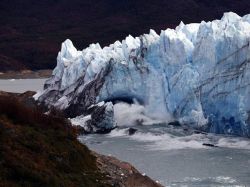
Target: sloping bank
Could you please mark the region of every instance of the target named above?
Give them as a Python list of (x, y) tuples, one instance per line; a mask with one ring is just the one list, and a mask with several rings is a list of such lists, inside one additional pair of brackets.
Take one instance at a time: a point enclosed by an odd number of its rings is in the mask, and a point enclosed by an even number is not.
[(43, 114), (36, 106), (31, 97), (33, 93), (29, 92), (22, 94), (11, 94), (0, 92), (0, 182), (0, 186), (65, 186), (104, 187), (108, 186), (127, 187), (156, 187), (161, 186), (146, 176), (141, 175), (134, 167), (127, 163), (118, 160), (112, 157), (104, 156), (91, 152), (88, 148), (77, 141), (77, 130), (71, 127), (68, 121), (57, 112), (47, 115)]

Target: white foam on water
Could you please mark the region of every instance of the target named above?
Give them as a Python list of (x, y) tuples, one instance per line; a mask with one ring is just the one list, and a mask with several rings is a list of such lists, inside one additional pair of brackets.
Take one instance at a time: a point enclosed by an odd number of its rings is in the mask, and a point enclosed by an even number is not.
[(127, 132), (128, 128), (124, 129), (116, 129), (111, 132), (108, 136), (111, 137), (125, 137), (131, 140), (136, 141), (143, 142), (145, 143), (147, 148), (151, 150), (167, 150), (190, 149), (211, 149), (211, 147), (202, 145), (205, 144), (203, 143), (210, 144), (216, 146), (219, 148), (245, 149), (250, 150), (250, 140), (245, 138), (232, 137), (228, 137), (216, 135), (208, 134), (209, 135), (203, 134), (195, 134), (184, 136), (176, 136), (170, 133), (158, 134), (150, 132), (136, 132), (133, 136), (129, 136)]
[(233, 184), (237, 182), (236, 180), (230, 177), (220, 176), (216, 177), (211, 179), (215, 180), (214, 181), (219, 183), (226, 184)]
[(128, 135), (126, 133), (126, 131), (129, 129), (127, 128), (125, 129), (115, 129), (111, 131), (108, 135), (108, 137), (112, 138), (113, 137), (120, 137)]
[(139, 132), (132, 136), (130, 136), (131, 139), (148, 143), (147, 147), (152, 150), (167, 150), (186, 149), (204, 149), (208, 147), (202, 145), (203, 143), (204, 142), (200, 141), (201, 137), (201, 135), (195, 135), (179, 137), (168, 134), (157, 135), (150, 133), (141, 133)]
[(221, 137), (218, 141), (218, 143), (216, 145), (220, 147), (232, 148), (237, 149), (249, 149), (250, 151), (250, 140), (245, 138), (229, 137)]
[[(122, 160), (128, 161), (138, 168), (142, 172), (158, 181), (165, 186), (176, 186), (199, 187), (203, 186), (210, 187), (242, 187), (249, 183), (248, 175), (249, 171), (248, 162), (249, 151), (244, 151), (248, 148), (248, 139), (210, 134), (199, 134), (185, 135), (181, 132), (179, 132), (180, 128), (176, 128), (177, 132), (174, 132), (175, 128), (171, 129), (162, 125), (161, 127), (153, 126), (135, 126), (137, 130), (134, 135), (129, 136), (128, 133), (129, 128), (124, 128), (118, 127), (109, 134), (103, 135), (87, 135), (92, 138), (85, 140), (96, 151), (101, 150), (105, 154), (112, 154)], [(202, 143), (209, 143), (213, 145), (222, 146), (220, 147), (215, 147), (203, 146)], [(243, 149), (235, 149), (236, 144)], [(141, 158), (141, 155), (145, 155), (145, 158)]]
[[(198, 186), (198, 185), (203, 186), (203, 185), (210, 186), (227, 187), (240, 187), (242, 186), (237, 184), (237, 180), (231, 177), (225, 176), (218, 176), (216, 177), (201, 178), (193, 177), (186, 177), (182, 182), (178, 182), (178, 184), (178, 185), (183, 186), (187, 186), (191, 185)], [(177, 184), (173, 184), (176, 185), (177, 185)], [(207, 185), (208, 184), (210, 185)]]

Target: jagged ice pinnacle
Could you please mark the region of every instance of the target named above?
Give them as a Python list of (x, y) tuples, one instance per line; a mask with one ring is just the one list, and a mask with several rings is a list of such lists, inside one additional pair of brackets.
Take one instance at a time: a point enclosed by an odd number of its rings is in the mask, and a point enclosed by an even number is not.
[(37, 96), (39, 101), (51, 106), (55, 106), (67, 112), (73, 117), (84, 114), (88, 107), (103, 101), (108, 102), (122, 101), (131, 102), (135, 100), (145, 107), (145, 113), (152, 118), (164, 120), (177, 120), (193, 127), (206, 129), (211, 132), (250, 136), (250, 49), (249, 45), (250, 39), (250, 15), (241, 17), (234, 13), (230, 12), (224, 14), (221, 20), (189, 24), (181, 23), (175, 30), (169, 29), (162, 31), (159, 36), (153, 29), (147, 34), (136, 37), (129, 36), (121, 42), (118, 41), (103, 49), (99, 44), (92, 44), (87, 48), (81, 51), (77, 51), (69, 39), (64, 42), (57, 58), (57, 65), (51, 78), (46, 82), (44, 91)]

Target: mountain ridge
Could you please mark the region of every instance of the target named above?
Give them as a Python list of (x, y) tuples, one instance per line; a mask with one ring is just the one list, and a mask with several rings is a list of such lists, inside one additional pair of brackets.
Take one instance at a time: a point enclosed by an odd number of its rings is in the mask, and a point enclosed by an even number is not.
[(35, 70), (42, 69), (52, 69), (55, 65), (57, 52), (60, 48), (60, 44), (67, 38), (71, 38), (74, 42), (77, 48), (83, 49), (91, 43), (99, 43), (103, 46), (126, 37), (128, 34), (137, 35), (148, 32), (149, 29), (154, 29), (158, 32), (163, 29), (169, 28), (173, 28), (178, 25), (181, 20), (185, 23), (206, 21), (220, 18), (224, 11), (233, 11), (241, 15), (249, 13), (250, 5), (247, 0), (238, 1), (228, 0), (217, 1), (215, 0), (210, 1), (204, 0), (203, 1), (191, 0), (185, 1), (183, 0), (176, 2), (172, 0), (168, 1), (158, 0), (153, 2), (148, 0), (147, 1), (137, 0), (138, 1), (127, 0), (117, 1), (113, 0), (83, 1), (77, 0), (73, 3), (65, 0), (55, 0), (51, 1), (47, 0), (41, 1), (28, 0), (24, 1), (14, 0), (10, 3), (6, 0), (0, 1), (0, 52), (0, 62), (1, 64), (0, 71), (27, 69)]

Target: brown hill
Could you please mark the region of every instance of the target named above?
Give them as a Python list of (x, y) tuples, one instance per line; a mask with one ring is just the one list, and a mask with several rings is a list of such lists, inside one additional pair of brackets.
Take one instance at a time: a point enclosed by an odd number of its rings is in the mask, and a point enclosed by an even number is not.
[(39, 186), (48, 187), (104, 187), (112, 186), (121, 187), (162, 187), (161, 185), (152, 180), (148, 177), (141, 174), (132, 166), (128, 163), (120, 161), (113, 157), (105, 156), (94, 153), (77, 140), (77, 129), (72, 127), (59, 111), (53, 112), (47, 115), (43, 114), (37, 106), (32, 98), (33, 92), (28, 92), (21, 94), (17, 94), (0, 92), (0, 186), (3, 187), (41, 187)]

